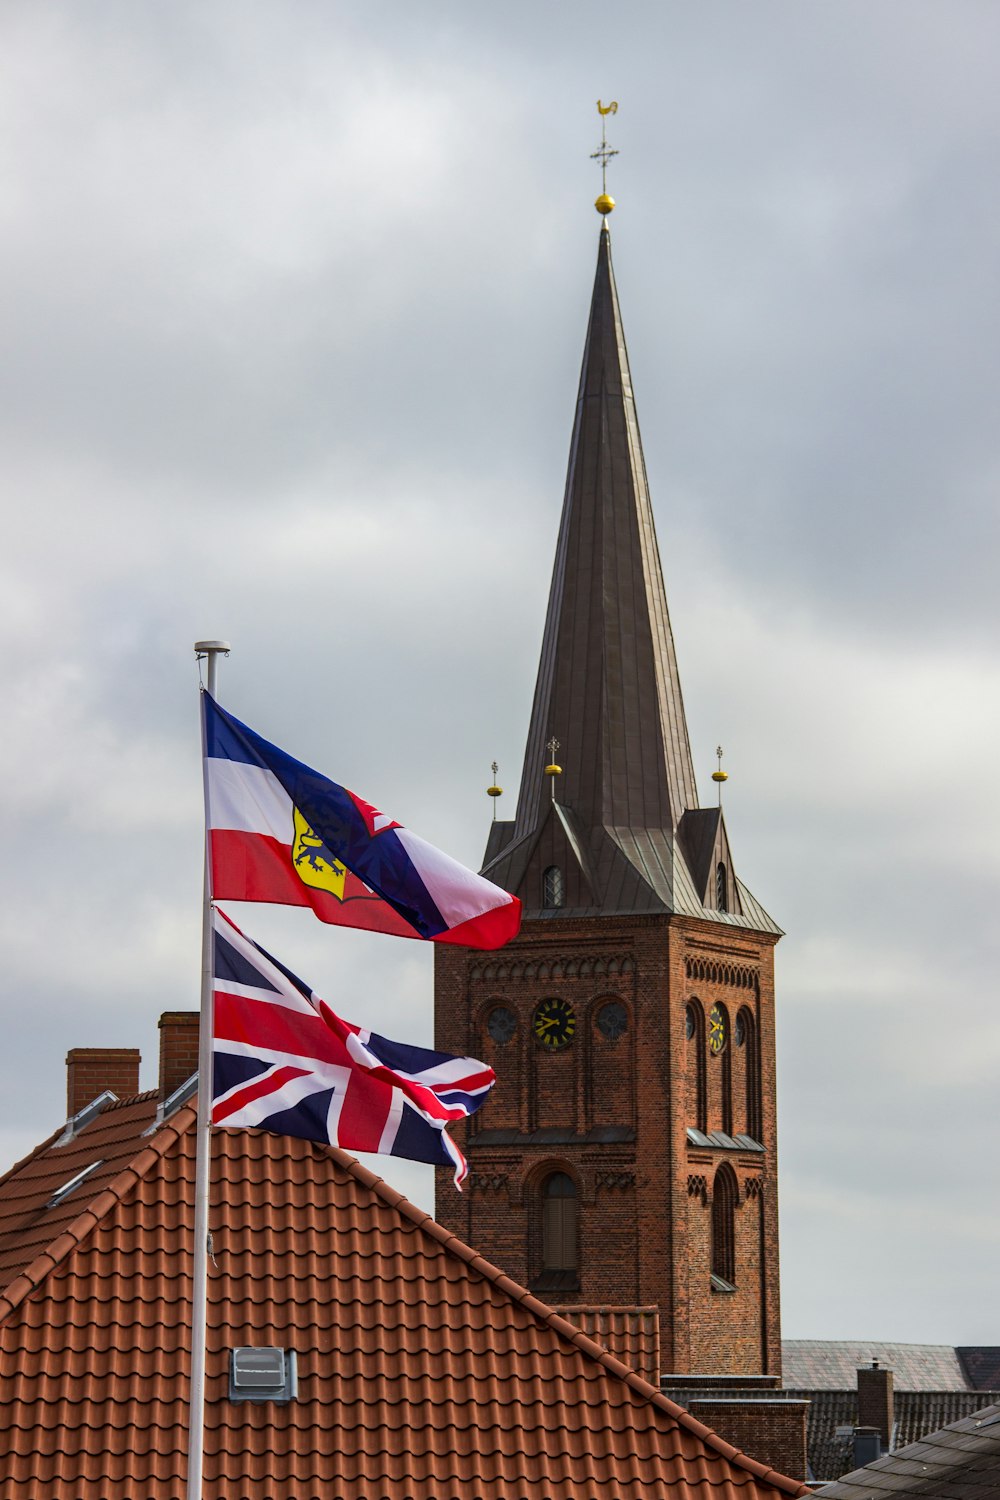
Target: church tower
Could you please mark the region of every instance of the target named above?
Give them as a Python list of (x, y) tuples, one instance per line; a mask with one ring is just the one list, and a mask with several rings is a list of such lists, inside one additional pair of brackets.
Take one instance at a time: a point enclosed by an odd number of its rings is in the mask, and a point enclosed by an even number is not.
[(492, 824), (483, 873), (522, 899), (525, 919), (518, 939), (494, 955), (437, 947), (435, 988), (437, 1045), (489, 1060), (499, 1079), (486, 1108), (470, 1122), (464, 1142), (472, 1170), (465, 1195), (438, 1192), (439, 1221), (546, 1301), (558, 1305), (658, 1307), (663, 1371), (779, 1375), (773, 950), (781, 932), (736, 874), (721, 807), (700, 809), (605, 220), (602, 224), (558, 542), (515, 821)]

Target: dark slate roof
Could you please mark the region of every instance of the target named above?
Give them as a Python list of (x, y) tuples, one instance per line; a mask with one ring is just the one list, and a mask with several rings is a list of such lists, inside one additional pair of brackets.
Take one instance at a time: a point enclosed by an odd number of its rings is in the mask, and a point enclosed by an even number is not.
[(558, 757), (563, 769), (559, 794), (588, 825), (673, 829), (686, 807), (697, 807), (696, 786), (611, 257), (609, 231), (603, 225), (582, 367), (560, 530), (518, 806), (517, 836), (536, 828), (548, 793), (542, 773), (548, 759), (545, 744), (552, 734), (560, 740)]
[[(807, 1422), (807, 1452), (810, 1474), (815, 1482), (835, 1480), (850, 1470), (853, 1463), (853, 1438), (846, 1430), (858, 1424), (857, 1390), (832, 1390), (789, 1387), (786, 1381), (784, 1389), (786, 1396), (810, 1400)], [(899, 1448), (915, 1442), (941, 1427), (978, 1411), (991, 1394), (953, 1390), (940, 1392), (922, 1391), (904, 1391), (894, 1393), (893, 1449)]]
[[(714, 911), (716, 864), (733, 869), (720, 809), (700, 810), (611, 256), (607, 225), (601, 234), (572, 438), (563, 509), (515, 822), (492, 824), (484, 869), (495, 882), (522, 897), (527, 913), (555, 919), (598, 914), (679, 913), (780, 934), (772, 920), (735, 877), (731, 879), (726, 913)], [(540, 907), (539, 843), (548, 849), (573, 867), (572, 899), (556, 910)], [(551, 758), (546, 746), (552, 735), (559, 741), (556, 803), (544, 768)]]
[(1000, 1391), (1000, 1346), (958, 1346), (956, 1352), (963, 1366), (970, 1388), (979, 1391)]
[(815, 1389), (850, 1390), (855, 1388), (858, 1368), (870, 1367), (873, 1361), (893, 1371), (895, 1391), (958, 1391), (970, 1388), (956, 1348), (945, 1345), (890, 1343), (871, 1341), (786, 1340), (782, 1340), (782, 1364), (784, 1385)]
[(906, 1496), (922, 1500), (994, 1500), (1000, 1493), (1000, 1405), (992, 1405), (941, 1428), (861, 1469), (855, 1470), (820, 1491), (824, 1500), (906, 1500)]

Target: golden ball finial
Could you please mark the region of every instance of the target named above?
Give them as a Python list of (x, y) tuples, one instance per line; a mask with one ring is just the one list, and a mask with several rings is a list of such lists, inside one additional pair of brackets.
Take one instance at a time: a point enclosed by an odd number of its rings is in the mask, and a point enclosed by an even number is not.
[(712, 780), (718, 783), (724, 783), (729, 779), (728, 774), (720, 769), (712, 773)]
[(610, 214), (613, 210), (615, 206), (615, 201), (609, 194), (602, 192), (595, 201), (594, 205), (597, 212), (603, 216)]
[(498, 785), (494, 784), (487, 788), (487, 795), (494, 798), (502, 795), (503, 789)]

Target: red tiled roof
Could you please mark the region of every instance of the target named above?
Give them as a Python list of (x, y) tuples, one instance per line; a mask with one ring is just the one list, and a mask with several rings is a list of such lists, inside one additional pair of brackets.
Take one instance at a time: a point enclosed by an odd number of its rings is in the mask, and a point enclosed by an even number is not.
[(660, 1348), (659, 1309), (655, 1307), (569, 1305), (552, 1309), (581, 1329), (587, 1336), (616, 1358), (658, 1388), (660, 1381)]
[[(320, 1500), (655, 1500), (771, 1500), (808, 1491), (743, 1456), (340, 1151), (265, 1133), (219, 1131), (215, 1138), (212, 1224), (217, 1265), (211, 1270), (205, 1500)], [(146, 1096), (107, 1110), (66, 1147), (47, 1143), (0, 1182), (0, 1252), (9, 1280), (0, 1299), (0, 1500), (182, 1500), (184, 1490), (194, 1157), (193, 1108), (188, 1106), (144, 1140), (156, 1099)], [(299, 1396), (287, 1406), (228, 1402), (228, 1352), (235, 1345), (279, 1343), (298, 1352)], [(107, 1164), (56, 1209), (43, 1209), (54, 1188), (101, 1155)]]

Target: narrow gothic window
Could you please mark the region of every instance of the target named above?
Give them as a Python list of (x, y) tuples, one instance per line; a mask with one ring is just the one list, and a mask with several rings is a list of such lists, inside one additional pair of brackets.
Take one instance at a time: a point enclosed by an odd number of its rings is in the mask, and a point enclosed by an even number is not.
[(755, 1021), (750, 1011), (745, 1008), (740, 1011), (739, 1018), (743, 1023), (745, 1054), (745, 1105), (746, 1133), (762, 1144), (762, 1133), (759, 1053)]
[(728, 911), (728, 892), (727, 869), (724, 862), (718, 862), (716, 876), (716, 910), (723, 912)]
[(738, 1193), (737, 1181), (731, 1167), (724, 1163), (719, 1168), (714, 1178), (712, 1201), (711, 1269), (713, 1276), (726, 1284), (718, 1290), (732, 1289), (736, 1284), (735, 1266), (735, 1215)]
[(563, 875), (560, 868), (553, 865), (545, 869), (543, 876), (543, 908), (561, 908), (564, 904), (564, 888)]
[(568, 1174), (558, 1171), (547, 1178), (542, 1187), (542, 1273), (575, 1271), (577, 1267), (577, 1197), (576, 1186)]
[(721, 1005), (715, 1008), (722, 1014), (727, 1040), (727, 1044), (721, 1052), (721, 1103), (722, 1131), (731, 1136), (733, 1132), (733, 1084), (732, 1071), (733, 1051), (732, 1046), (728, 1044), (729, 1023), (726, 1008)]
[(705, 1021), (703, 1008), (697, 1000), (692, 1000), (687, 1004), (685, 1022), (686, 1036), (694, 1052), (694, 1123), (696, 1128), (704, 1133), (707, 1129), (707, 1085)]

